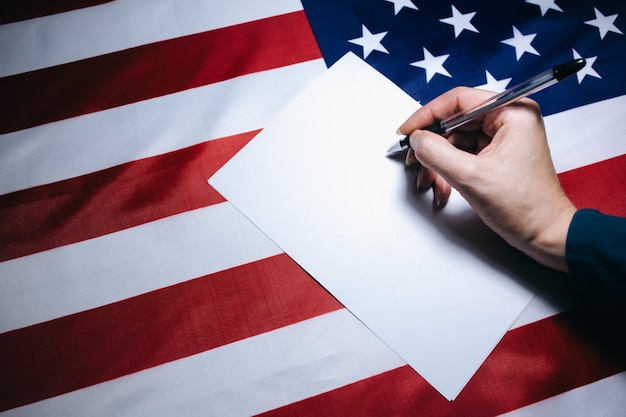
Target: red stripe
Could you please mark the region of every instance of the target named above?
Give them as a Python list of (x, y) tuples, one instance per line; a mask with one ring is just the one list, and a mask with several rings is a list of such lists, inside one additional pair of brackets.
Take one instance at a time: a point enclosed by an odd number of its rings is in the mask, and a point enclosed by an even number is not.
[(626, 217), (626, 194), (623, 189), (626, 182), (626, 154), (591, 165), (583, 167), (559, 174), (560, 181), (566, 193), (575, 205), (580, 208), (594, 208), (608, 214), (617, 216)]
[[(137, 47), (71, 63), (6, 77), (0, 79), (0, 89), (3, 93), (0, 99), (0, 133), (5, 133), (84, 114), (103, 110), (229, 79), (239, 76), (320, 58), (322, 57), (303, 10), (291, 13)], [(251, 52), (242, 55), (242, 50)]]
[[(159, 156), (129, 163), (91, 174), (0, 196), (0, 241), (5, 242), (0, 249), (0, 262), (132, 227), (167, 216), (222, 202), (224, 198), (206, 184), (206, 180), (249, 141), (258, 131), (211, 141)], [(619, 189), (626, 180), (626, 154), (608, 160), (560, 174), (559, 177), (567, 193), (577, 206), (594, 207), (610, 214), (626, 216), (626, 194)], [(129, 201), (133, 207), (129, 211)]]
[(69, 11), (93, 6), (109, 2), (112, 0), (56, 0), (52, 1), (48, 0), (3, 0), (0, 4), (0, 24), (13, 22), (65, 12)]
[(207, 184), (207, 179), (259, 132), (255, 131), (210, 141), (162, 155), (132, 162), (82, 176), (0, 196), (0, 239), (3, 243), (0, 247), (0, 261), (3, 261), (118, 231), (172, 215), (225, 201), (221, 195)]
[(105, 306), (9, 332), (0, 335), (0, 411), (48, 398), (182, 358), (342, 308), (342, 306), (287, 256), (283, 254), (162, 289)]
[(297, 416), (348, 416), (492, 417), (533, 403), (615, 374), (626, 369), (626, 343), (621, 336), (621, 324), (613, 323), (619, 327), (598, 326), (598, 321), (606, 323), (606, 318), (581, 309), (546, 319), (509, 331), (454, 402), (449, 402), (408, 366), (402, 367), (321, 395), (317, 396), (262, 414), (266, 417)]

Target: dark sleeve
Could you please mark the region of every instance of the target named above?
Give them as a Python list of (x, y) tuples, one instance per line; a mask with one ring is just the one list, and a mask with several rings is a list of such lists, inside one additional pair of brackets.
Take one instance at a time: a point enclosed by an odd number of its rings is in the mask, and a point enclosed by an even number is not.
[(571, 278), (576, 286), (580, 288), (583, 292), (593, 297), (597, 301), (615, 303), (622, 305), (626, 305), (626, 218), (622, 218), (603, 214), (598, 211), (590, 209), (581, 209), (576, 212), (569, 228), (566, 245), (566, 256)]

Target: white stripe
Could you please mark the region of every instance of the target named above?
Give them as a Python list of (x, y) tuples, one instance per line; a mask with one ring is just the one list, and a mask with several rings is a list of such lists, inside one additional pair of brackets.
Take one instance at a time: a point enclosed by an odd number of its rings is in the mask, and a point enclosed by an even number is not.
[(623, 127), (622, 122), (626, 115), (626, 95), (591, 104), (545, 117), (545, 123), (546, 129), (555, 167), (558, 172), (563, 172), (600, 161), (626, 153), (626, 141), (623, 137)]
[(626, 412), (626, 372), (622, 372), (587, 385), (568, 391), (564, 393), (502, 415), (500, 417), (545, 417), (549, 416), (586, 417), (613, 417), (624, 416)]
[(398, 357), (346, 310), (340, 310), (199, 354), (80, 390), (11, 410), (0, 415), (7, 417), (47, 416), (54, 417), (109, 415), (133, 417), (163, 415), (183, 415), (187, 417), (215, 416), (226, 417), (249, 416), (308, 398), (404, 365)]
[(98, 6), (0, 26), (0, 50), (4, 54), (0, 63), (0, 77), (57, 65), (150, 43), (215, 29), (295, 11), (303, 9), (299, 0), (274, 0), (268, 1), (246, 0), (149, 0), (118, 0)]
[(129, 297), (281, 253), (280, 249), (227, 202), (204, 208), (169, 217), (97, 238), (0, 263), (0, 333), (118, 301)]
[(0, 135), (0, 194), (74, 177), (134, 160), (164, 153), (213, 139), (262, 128), (270, 122), (288, 101), (326, 69), (323, 59), (316, 60), (243, 76), (230, 80), (99, 112), (15, 132)]

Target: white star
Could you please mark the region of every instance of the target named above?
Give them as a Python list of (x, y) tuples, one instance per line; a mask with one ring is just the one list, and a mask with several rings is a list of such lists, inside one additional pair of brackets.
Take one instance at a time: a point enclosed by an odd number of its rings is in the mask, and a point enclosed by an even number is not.
[(596, 18), (592, 20), (586, 21), (584, 22), (589, 25), (596, 26), (599, 30), (600, 36), (602, 40), (609, 31), (614, 32), (619, 34), (623, 34), (614, 24), (614, 22), (618, 16), (618, 14), (608, 16), (604, 16), (598, 9), (594, 7), (595, 14)]
[(464, 14), (460, 13), (453, 4), (452, 7), (452, 17), (440, 19), (441, 22), (452, 25), (454, 26), (455, 38), (458, 37), (463, 30), (467, 30), (475, 32), (479, 32), (470, 22), (476, 13), (477, 12), (472, 12)]
[(555, 0), (526, 0), (526, 3), (537, 5), (540, 7), (542, 16), (544, 16), (549, 9), (551, 9), (562, 12), (564, 11), (557, 5), (556, 4)]
[(351, 39), (349, 42), (363, 47), (364, 58), (367, 58), (370, 53), (375, 50), (385, 53), (389, 53), (385, 47), (381, 43), (382, 40), (387, 33), (388, 32), (381, 32), (376, 34), (372, 34), (365, 25), (362, 25), (362, 36), (358, 38)]
[(401, 10), (401, 9), (405, 7), (416, 10), (420, 10), (410, 1), (412, 0), (386, 0), (384, 1), (390, 2), (394, 4), (394, 14), (397, 15)]
[[(592, 76), (598, 78), (602, 78), (592, 67), (598, 57), (596, 56), (588, 58), (585, 58), (587, 64), (583, 68), (576, 73), (579, 85), (586, 75)], [(574, 59), (582, 58), (582, 56), (574, 49), (572, 49)]]
[(501, 41), (501, 42), (514, 47), (516, 54), (516, 58), (518, 62), (522, 55), (526, 52), (537, 55), (540, 55), (531, 44), (536, 35), (536, 34), (523, 35), (514, 25), (513, 28), (514, 37)]
[(449, 73), (443, 66), (443, 64), (450, 55), (443, 55), (435, 57), (425, 48), (423, 48), (424, 58), (423, 60), (414, 62), (410, 64), (410, 65), (422, 68), (426, 70), (426, 74), (427, 82), (429, 82), (435, 74), (439, 74), (450, 77), (452, 76)]
[(486, 76), (487, 83), (482, 85), (475, 88), (487, 90), (495, 92), (501, 92), (505, 90), (510, 82), (512, 78), (508, 78), (500, 80), (496, 80), (488, 71), (485, 70)]

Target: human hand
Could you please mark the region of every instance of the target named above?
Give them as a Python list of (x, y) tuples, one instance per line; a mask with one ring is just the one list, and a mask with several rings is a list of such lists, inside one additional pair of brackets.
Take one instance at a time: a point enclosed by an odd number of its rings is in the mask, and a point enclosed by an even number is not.
[(407, 163), (421, 163), (418, 178), (418, 188), (433, 188), (437, 206), (443, 206), (451, 194), (451, 185), (465, 198), (484, 222), (510, 244), (543, 264), (566, 272), (565, 247), (568, 229), (576, 209), (563, 192), (554, 168), (539, 107), (534, 101), (527, 99), (517, 101), (458, 128), (445, 137), (420, 129), (457, 112), (468, 109), (492, 96), (491, 92), (463, 87), (459, 87), (445, 93), (419, 109), (400, 126), (399, 134), (410, 134), (411, 148), (407, 157)]

